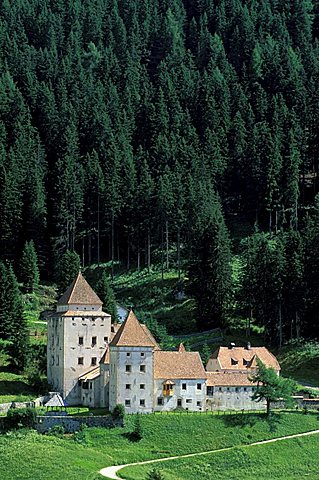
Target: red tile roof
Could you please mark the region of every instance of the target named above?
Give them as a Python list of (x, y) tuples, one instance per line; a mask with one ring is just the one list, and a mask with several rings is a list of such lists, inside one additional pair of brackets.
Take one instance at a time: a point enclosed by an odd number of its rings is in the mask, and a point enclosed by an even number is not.
[(116, 333), (114, 337), (110, 343), (110, 346), (129, 346), (152, 347), (158, 349), (159, 347), (153, 336), (145, 325), (140, 324), (132, 310), (131, 310), (128, 316)]
[(207, 375), (204, 369), (200, 356), (198, 352), (174, 351), (173, 352), (167, 351), (154, 351), (154, 379), (205, 379)]
[(275, 356), (265, 347), (252, 347), (248, 349), (244, 347), (236, 347), (230, 348), (221, 346), (211, 355), (210, 359), (217, 359), (220, 365), (222, 370), (243, 370), (255, 368), (257, 367), (256, 359), (259, 358), (267, 367), (271, 367), (278, 371), (280, 370), (280, 366)]
[(80, 271), (77, 276), (61, 297), (58, 301), (58, 305), (93, 305), (102, 306), (102, 302), (83, 276)]

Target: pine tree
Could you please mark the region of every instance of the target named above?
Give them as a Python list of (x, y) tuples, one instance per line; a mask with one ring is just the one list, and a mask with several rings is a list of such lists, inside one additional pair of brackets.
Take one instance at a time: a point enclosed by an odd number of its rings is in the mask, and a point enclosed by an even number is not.
[(58, 288), (59, 293), (63, 293), (76, 277), (80, 270), (80, 259), (79, 255), (75, 252), (71, 252), (68, 249), (57, 263), (56, 277)]
[(20, 264), (20, 279), (26, 291), (33, 292), (37, 287), (39, 283), (39, 272), (37, 255), (34, 244), (33, 240), (25, 243)]
[(215, 197), (206, 218), (205, 222), (197, 232), (196, 230), (191, 246), (192, 256), (190, 262), (188, 273), (189, 277), (189, 292), (195, 298), (196, 306), (196, 319), (199, 330), (204, 330), (221, 326), (225, 324), (228, 302), (230, 297), (231, 285), (230, 250), (230, 243), (227, 230), (218, 200)]
[(114, 295), (107, 273), (103, 271), (101, 278), (98, 282), (96, 288), (96, 292), (103, 303), (103, 310), (107, 313), (111, 315), (111, 319), (112, 323), (116, 323), (118, 319), (116, 302)]

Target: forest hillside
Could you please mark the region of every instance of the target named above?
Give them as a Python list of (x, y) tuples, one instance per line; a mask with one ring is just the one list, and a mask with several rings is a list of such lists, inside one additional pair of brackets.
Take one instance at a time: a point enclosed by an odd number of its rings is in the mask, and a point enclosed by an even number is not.
[(229, 308), (239, 301), (245, 315), (263, 327), (271, 340), (281, 345), (284, 340), (301, 336), (316, 337), (319, 332), (319, 202), (318, 193), (319, 99), (319, 6), (311, 0), (144, 0), (76, 0), (72, 3), (61, 0), (4, 0), (0, 6), (0, 257), (17, 267), (26, 241), (34, 240), (42, 278), (52, 280), (62, 255), (68, 250), (78, 252), (83, 266), (104, 262), (119, 262), (128, 269), (161, 265), (162, 271), (172, 267), (187, 272), (189, 294), (196, 300), (198, 329), (224, 325), (229, 315)]

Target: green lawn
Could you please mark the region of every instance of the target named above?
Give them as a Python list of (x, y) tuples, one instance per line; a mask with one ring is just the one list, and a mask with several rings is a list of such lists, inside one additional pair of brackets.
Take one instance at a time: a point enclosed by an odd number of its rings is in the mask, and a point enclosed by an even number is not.
[[(141, 416), (141, 422), (144, 434), (141, 442), (132, 442), (127, 434), (132, 430), (133, 415), (127, 418), (127, 426), (123, 429), (118, 428), (110, 429), (93, 428), (86, 431), (86, 443), (82, 445), (75, 442), (72, 434), (61, 438), (42, 436), (30, 431), (0, 436), (0, 462), (1, 480), (36, 480), (61, 478), (71, 480), (103, 480), (97, 472), (102, 468), (114, 464), (120, 464), (227, 447), (245, 445), (260, 440), (312, 430), (319, 428), (318, 414), (283, 413), (274, 415), (271, 421), (267, 421), (265, 415), (245, 414), (220, 416), (208, 414), (156, 414)], [(194, 468), (198, 463), (194, 458), (192, 462)], [(145, 477), (137, 476), (131, 478), (142, 479)], [(197, 478), (196, 474), (191, 478)]]
[(281, 441), (273, 444), (245, 447), (237, 447), (233, 450), (184, 459), (176, 460), (150, 465), (138, 467), (128, 467), (120, 471), (119, 476), (128, 480), (145, 479), (148, 472), (153, 468), (160, 470), (165, 480), (237, 480), (276, 479), (280, 480), (301, 479), (308, 478), (312, 480), (319, 479), (319, 434), (311, 436)]
[(296, 343), (285, 347), (278, 354), (278, 359), (281, 365), (283, 374), (292, 377), (298, 381), (311, 386), (319, 386), (319, 342), (311, 341), (313, 342), (307, 342), (300, 344)]
[(8, 403), (14, 401), (21, 402), (29, 400), (36, 397), (36, 395), (29, 386), (26, 381), (23, 375), (11, 372), (5, 355), (0, 353), (0, 403)]

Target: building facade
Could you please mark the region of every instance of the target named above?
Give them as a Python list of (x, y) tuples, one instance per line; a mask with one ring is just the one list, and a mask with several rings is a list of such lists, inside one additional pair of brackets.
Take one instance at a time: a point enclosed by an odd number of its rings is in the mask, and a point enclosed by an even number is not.
[(111, 324), (111, 316), (103, 311), (101, 301), (80, 273), (58, 301), (56, 314), (48, 320), (48, 380), (54, 391), (59, 392), (67, 405), (81, 405), (93, 407), (103, 407), (113, 410), (118, 403), (124, 405), (127, 413), (150, 413), (154, 411), (171, 411), (179, 408), (190, 411), (259, 409), (265, 405), (253, 401), (251, 397), (256, 386), (250, 380), (250, 375), (256, 370), (258, 357), (267, 366), (272, 366), (279, 375), (280, 367), (275, 357), (264, 347), (253, 348), (249, 345), (245, 348), (232, 345), (218, 348), (209, 359), (205, 370), (198, 352), (187, 352), (181, 343), (177, 351), (162, 351), (147, 327), (139, 322), (132, 310), (121, 325)]

